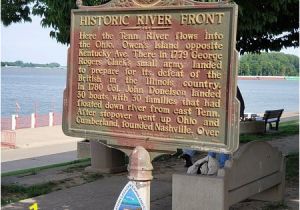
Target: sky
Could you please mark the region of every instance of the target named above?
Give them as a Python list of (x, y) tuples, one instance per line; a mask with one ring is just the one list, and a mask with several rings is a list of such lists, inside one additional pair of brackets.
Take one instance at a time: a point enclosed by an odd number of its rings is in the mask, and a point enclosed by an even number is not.
[[(40, 63), (44, 64), (47, 63), (56, 62), (63, 66), (66, 66), (67, 60), (67, 45), (63, 45), (59, 43), (54, 39), (49, 36), (51, 29), (49, 28), (42, 28), (40, 21), (41, 21), (40, 17), (34, 16), (31, 23), (16, 23), (6, 27), (1, 24), (1, 60), (6, 61), (13, 62), (17, 60), (21, 60), (24, 62)], [(288, 54), (294, 54), (299, 56), (299, 48), (288, 48), (281, 51)]]
[(1, 24), (1, 60), (13, 62), (17, 60), (21, 60), (24, 62), (40, 63), (43, 64), (47, 63), (56, 62), (63, 66), (66, 66), (67, 60), (67, 45), (63, 45), (59, 43), (54, 39), (49, 36), (51, 29), (49, 28), (43, 28), (40, 23), (41, 19), (38, 17), (34, 16), (31, 23), (14, 23), (7, 27), (6, 27)]

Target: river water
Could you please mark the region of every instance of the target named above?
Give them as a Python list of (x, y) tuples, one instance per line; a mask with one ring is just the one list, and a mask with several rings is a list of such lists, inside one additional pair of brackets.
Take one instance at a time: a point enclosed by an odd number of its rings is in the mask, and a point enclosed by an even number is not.
[[(18, 111), (20, 115), (28, 115), (36, 111), (41, 114), (45, 114), (51, 111), (58, 112), (62, 112), (62, 105), (63, 91), (65, 87), (66, 79), (66, 70), (59, 68), (60, 69), (33, 68), (3, 67), (1, 70), (1, 116), (8, 116), (17, 112), (16, 102), (19, 107)], [(256, 113), (262, 113), (266, 110), (271, 109), (279, 109), (284, 108), (286, 112), (297, 112), (299, 109), (299, 81), (278, 80), (274, 81), (266, 80), (239, 80), (238, 83), (244, 99), (246, 108), (245, 112)]]
[(295, 112), (299, 111), (299, 81), (295, 80), (239, 80), (238, 84), (243, 96), (245, 103), (245, 112), (256, 113), (262, 113), (266, 110), (280, 109), (284, 108), (284, 112)]

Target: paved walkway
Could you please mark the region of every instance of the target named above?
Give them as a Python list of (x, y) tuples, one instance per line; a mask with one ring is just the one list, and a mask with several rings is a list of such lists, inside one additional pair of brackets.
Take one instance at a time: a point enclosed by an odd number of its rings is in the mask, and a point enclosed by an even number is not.
[(286, 155), (294, 153), (299, 152), (299, 135), (293, 135), (295, 136), (284, 137), (274, 140), (268, 142), (274, 147), (275, 147), (282, 152), (282, 154), (286, 156)]
[[(3, 210), (9, 210), (26, 209), (35, 202), (37, 202), (40, 209), (74, 210), (91, 210), (98, 209), (102, 210), (113, 209), (114, 206), (119, 194), (128, 181), (127, 178), (127, 173), (124, 173), (116, 175), (109, 175), (97, 181), (68, 189), (57, 191), (44, 195), (22, 201), (2, 207)], [(165, 161), (161, 163), (154, 163), (154, 179), (151, 183), (151, 210), (172, 210), (172, 173), (185, 173), (185, 169), (183, 166), (183, 162), (179, 161)], [(280, 150), (283, 142), (285, 142), (285, 145), (290, 145), (283, 148), (283, 152), (292, 151), (290, 152), (298, 151), (299, 141), (299, 135), (288, 137), (272, 141), (272, 145), (276, 145)], [(286, 189), (286, 201), (288, 205), (292, 209), (298, 210), (299, 206), (299, 199), (298, 186), (294, 186)], [(259, 202), (255, 203), (256, 208), (252, 208), (254, 203), (246, 202), (233, 205), (232, 209), (246, 210), (261, 209), (264, 204), (263, 202)]]
[[(112, 210), (122, 189), (128, 181), (125, 175), (117, 176), (107, 177), (97, 181), (79, 186), (64, 190), (57, 191), (46, 195), (30, 199), (25, 200), (21, 202), (10, 205), (2, 208), (4, 210), (12, 209), (16, 210), (21, 209), (26, 209), (35, 202), (37, 202), (40, 208), (48, 210), (52, 209), (63, 210)], [(168, 180), (159, 180), (157, 179), (152, 182), (151, 189), (151, 210), (171, 209), (171, 187), (170, 180), (168, 177), (164, 177)]]
[(77, 159), (77, 142), (83, 139), (65, 136), (62, 131), (61, 126), (56, 126), (52, 127), (45, 127), (30, 129), (22, 129), (16, 130), (16, 143), (17, 149), (1, 149), (1, 169), (2, 173), (7, 172), (43, 166), (71, 161)]
[(63, 133), (62, 128), (60, 125), (59, 126), (47, 127), (32, 128), (26, 129), (17, 129), (16, 132), (16, 144), (17, 148), (26, 148), (39, 147), (43, 147), (51, 145), (60, 144), (65, 143), (76, 142), (81, 139), (79, 138), (75, 138), (67, 136)]
[[(41, 209), (76, 210), (87, 209), (85, 210), (104, 209), (113, 209), (114, 205), (121, 190), (127, 182), (127, 173), (108, 176), (97, 181), (68, 189), (54, 192), (48, 194), (25, 200), (3, 207), (2, 210), (13, 209), (26, 209), (36, 201)], [(23, 148), (12, 150), (2, 150), (2, 156), (3, 160), (2, 167), (5, 166), (8, 170), (19, 169), (22, 167), (36, 167), (39, 161), (43, 164), (49, 164), (51, 159), (52, 163), (64, 162), (76, 157), (74, 153), (76, 142), (80, 139), (60, 136), (60, 140), (56, 141), (57, 145), (49, 146), (54, 142), (50, 138), (51, 135), (58, 135), (58, 133), (53, 134), (51, 129), (41, 129), (40, 136), (47, 136), (47, 138), (43, 138), (43, 142), (32, 142), (28, 141)], [(170, 210), (172, 205), (172, 173), (184, 173), (186, 169), (182, 167), (183, 162), (165, 163), (165, 165), (155, 166), (154, 179), (151, 184), (151, 210)], [(281, 149), (285, 153), (299, 151), (299, 136), (297, 135), (291, 137), (279, 139), (271, 142), (273, 145)], [(293, 190), (297, 193), (288, 196), (288, 200), (289, 206), (295, 206), (295, 210), (299, 208), (299, 196), (298, 191), (293, 188), (287, 192)], [(242, 208), (239, 210), (248, 210), (248, 207)], [(56, 128), (56, 132), (61, 132), (60, 135), (64, 134)], [(35, 139), (40, 140), (37, 134)], [(28, 131), (20, 131), (24, 134)], [(297, 117), (293, 119), (299, 119)], [(25, 157), (27, 159), (21, 159)]]
[[(33, 168), (50, 165), (72, 161), (77, 159), (77, 154), (76, 147), (74, 150), (67, 152), (56, 153), (51, 155), (46, 155), (29, 158), (18, 160), (3, 162), (1, 164), (1, 173), (11, 172), (14, 171), (26, 169)], [(28, 149), (24, 151), (21, 151), (26, 153), (29, 152), (35, 152), (35, 150), (41, 151), (41, 149), (46, 149), (44, 148), (35, 148), (31, 149)], [(55, 146), (54, 149), (56, 149)]]

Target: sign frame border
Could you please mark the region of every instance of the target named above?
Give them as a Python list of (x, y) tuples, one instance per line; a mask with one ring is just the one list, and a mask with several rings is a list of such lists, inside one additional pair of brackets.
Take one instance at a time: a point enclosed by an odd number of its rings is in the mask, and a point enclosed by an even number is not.
[[(208, 142), (197, 142), (192, 139), (184, 140), (180, 139), (144, 136), (140, 135), (87, 130), (72, 128), (69, 122), (71, 122), (70, 103), (72, 99), (70, 93), (71, 81), (74, 67), (73, 66), (73, 52), (71, 47), (68, 50), (67, 84), (64, 92), (63, 107), (63, 121), (62, 125), (63, 131), (66, 135), (70, 136), (94, 139), (97, 139), (102, 141), (110, 146), (122, 148), (133, 148), (136, 146), (142, 146), (151, 151), (175, 151), (179, 148), (183, 148), (204, 151), (215, 151), (225, 153), (232, 153), (238, 149), (239, 143), (239, 102), (236, 97), (237, 77), (237, 68), (238, 54), (235, 49), (235, 42), (238, 10), (237, 9), (237, 5), (233, 3), (228, 4), (220, 3), (206, 3), (194, 2), (193, 6), (188, 5), (172, 6), (135, 7), (127, 7), (126, 11), (132, 12), (137, 11), (143, 11), (153, 9), (156, 11), (169, 10), (176, 10), (185, 9), (185, 10), (209, 7), (210, 9), (225, 8), (231, 10), (231, 34), (228, 49), (228, 64), (229, 70), (227, 70), (227, 88), (228, 92), (226, 116), (225, 118), (227, 122), (225, 126), (225, 144), (219, 144)], [(74, 35), (72, 32), (74, 28), (73, 18), (76, 13), (93, 11), (94, 12), (113, 12), (124, 11), (124, 7), (107, 7), (114, 2), (110, 2), (103, 6), (93, 7), (82, 7), (71, 11), (71, 46), (74, 42)], [(127, 138), (120, 144), (119, 138), (123, 138)], [(188, 3), (192, 1), (184, 1)]]

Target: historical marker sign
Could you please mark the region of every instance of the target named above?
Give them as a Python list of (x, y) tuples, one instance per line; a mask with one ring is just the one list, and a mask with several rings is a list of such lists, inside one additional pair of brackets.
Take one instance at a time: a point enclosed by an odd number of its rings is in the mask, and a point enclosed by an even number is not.
[(64, 101), (63, 129), (67, 135), (85, 137), (90, 137), (106, 140), (108, 144), (123, 147), (134, 147), (139, 145), (151, 150), (174, 150), (178, 148), (192, 148), (200, 150), (210, 150), (231, 153), (238, 148), (239, 105), (235, 97), (236, 93), (236, 79), (237, 75), (235, 45), (237, 6), (233, 4), (215, 3), (198, 3), (190, 1), (158, 1), (147, 3), (143, 1), (114, 1), (107, 5), (99, 7), (84, 7), (72, 11), (71, 40), (68, 65), (68, 78)]

